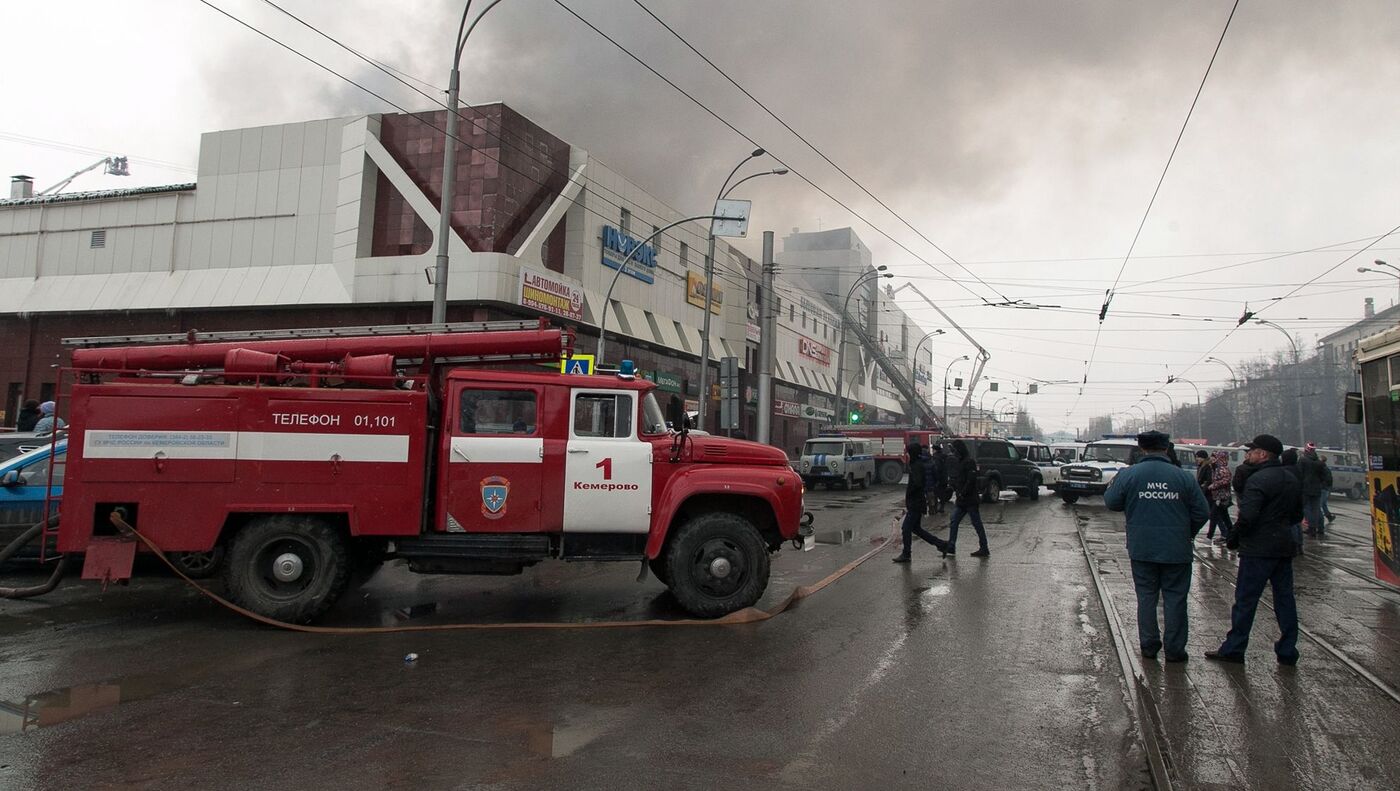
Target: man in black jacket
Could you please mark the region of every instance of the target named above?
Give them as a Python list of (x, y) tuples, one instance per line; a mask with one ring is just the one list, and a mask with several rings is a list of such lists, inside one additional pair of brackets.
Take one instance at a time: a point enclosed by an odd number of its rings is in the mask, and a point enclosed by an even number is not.
[(989, 557), (987, 538), (980, 514), (980, 491), (977, 466), (963, 440), (957, 439), (950, 444), (954, 455), (954, 461), (949, 473), (949, 481), (954, 491), (955, 505), (950, 521), (946, 552), (952, 554), (955, 549), (959, 525), (964, 515), (969, 516), (979, 539), (979, 549), (970, 554), (974, 557)]
[(1325, 533), (1325, 525), (1322, 510), (1322, 492), (1326, 468), (1319, 459), (1314, 445), (1310, 442), (1299, 458), (1297, 466), (1301, 484), (1305, 516), (1307, 520), (1307, 535), (1319, 537)]
[(906, 510), (901, 529), (903, 542), (903, 552), (894, 558), (893, 562), (906, 564), (911, 562), (912, 536), (917, 535), (941, 551), (945, 556), (951, 553), (950, 545), (934, 536), (922, 528), (920, 524), (922, 516), (927, 507), (926, 468), (928, 461), (920, 444), (913, 442), (908, 445), (906, 450), (908, 458), (908, 479), (905, 500)]
[(1239, 550), (1239, 566), (1231, 628), (1220, 648), (1204, 653), (1207, 659), (1242, 664), (1260, 597), (1266, 584), (1272, 587), (1275, 613), (1282, 633), (1274, 647), (1279, 664), (1294, 665), (1298, 660), (1298, 617), (1293, 585), (1293, 558), (1297, 551), (1291, 528), (1302, 518), (1302, 499), (1298, 479), (1279, 462), (1283, 447), (1281, 441), (1270, 435), (1258, 435), (1249, 445), (1247, 459), (1255, 468), (1246, 481), (1235, 527), (1227, 545)]

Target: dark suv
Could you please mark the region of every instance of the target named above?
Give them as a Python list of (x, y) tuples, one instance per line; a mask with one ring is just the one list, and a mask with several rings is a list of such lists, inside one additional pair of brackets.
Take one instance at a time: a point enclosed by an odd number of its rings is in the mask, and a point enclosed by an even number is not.
[(984, 502), (990, 503), (998, 501), (1002, 489), (1012, 489), (1021, 497), (1037, 500), (1042, 482), (1042, 475), (1034, 463), (1022, 458), (1017, 449), (1008, 440), (991, 438), (950, 437), (939, 442), (951, 456), (952, 452), (950, 445), (954, 439), (961, 439), (967, 447), (970, 455), (978, 465), (978, 484)]

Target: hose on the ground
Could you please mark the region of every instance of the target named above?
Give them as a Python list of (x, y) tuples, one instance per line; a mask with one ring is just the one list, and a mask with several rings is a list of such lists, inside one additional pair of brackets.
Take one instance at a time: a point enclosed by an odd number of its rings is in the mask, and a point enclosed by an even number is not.
[[(59, 557), (49, 578), (44, 583), (23, 587), (14, 587), (0, 586), (0, 598), (15, 599), (29, 598), (46, 594), (56, 588), (64, 575), (69, 558), (65, 555)], [(58, 525), (58, 515), (54, 514), (46, 521), (42, 521), (28, 528), (0, 551), (0, 565), (2, 565), (21, 549), (42, 535), (46, 527), (53, 528)]]

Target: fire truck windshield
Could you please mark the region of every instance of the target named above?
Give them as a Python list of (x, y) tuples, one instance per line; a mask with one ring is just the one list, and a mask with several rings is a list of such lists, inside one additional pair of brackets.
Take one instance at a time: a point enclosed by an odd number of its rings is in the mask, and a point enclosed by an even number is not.
[(642, 433), (650, 435), (667, 434), (667, 427), (665, 417), (655, 398), (653, 393), (647, 393), (643, 399), (643, 414)]

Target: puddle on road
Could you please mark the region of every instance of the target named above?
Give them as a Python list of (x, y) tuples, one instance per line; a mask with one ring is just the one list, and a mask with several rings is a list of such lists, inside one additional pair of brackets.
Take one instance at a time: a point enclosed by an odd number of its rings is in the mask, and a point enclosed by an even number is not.
[(67, 721), (115, 707), (120, 704), (144, 699), (174, 687), (170, 678), (151, 676), (128, 678), (117, 682), (78, 685), (40, 693), (19, 701), (0, 702), (0, 735), (20, 733), (29, 730), (53, 726)]
[(934, 585), (926, 587), (915, 588), (914, 592), (919, 594), (921, 598), (932, 598), (947, 595), (951, 592), (951, 585), (945, 582), (941, 582)]

